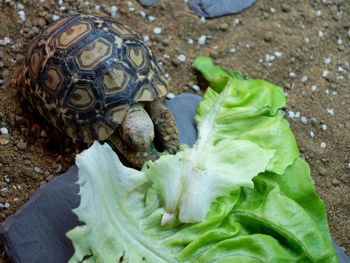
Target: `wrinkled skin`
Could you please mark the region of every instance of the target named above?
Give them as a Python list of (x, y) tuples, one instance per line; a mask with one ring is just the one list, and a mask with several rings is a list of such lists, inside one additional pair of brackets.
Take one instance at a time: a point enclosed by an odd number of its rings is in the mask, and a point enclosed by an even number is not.
[(146, 160), (154, 160), (155, 156), (147, 151), (156, 136), (164, 150), (172, 154), (176, 153), (179, 148), (178, 132), (174, 118), (168, 108), (167, 108), (157, 99), (155, 100), (144, 104), (144, 106), (140, 103), (133, 104), (129, 109), (120, 128), (110, 136), (109, 140), (117, 149), (134, 167), (141, 168)]

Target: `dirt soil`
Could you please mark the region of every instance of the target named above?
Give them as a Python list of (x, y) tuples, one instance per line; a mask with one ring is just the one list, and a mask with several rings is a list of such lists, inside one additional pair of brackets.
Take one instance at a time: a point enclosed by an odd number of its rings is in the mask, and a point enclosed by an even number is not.
[[(118, 10), (113, 14), (115, 19), (128, 25), (143, 36), (160, 62), (171, 87), (170, 92), (176, 95), (185, 92), (204, 94), (205, 86), (200, 84), (197, 74), (192, 68), (192, 61), (198, 56), (210, 56), (215, 63), (228, 69), (237, 70), (250, 77), (263, 79), (283, 87), (287, 98), (286, 116), (296, 137), (302, 157), (308, 161), (317, 192), (326, 205), (331, 235), (346, 253), (350, 254), (350, 80), (350, 0), (318, 0), (298, 1), (260, 0), (250, 8), (238, 14), (207, 20), (201, 19), (182, 1), (161, 0), (153, 7), (143, 8), (137, 1), (63, 0), (58, 1), (48, 0), (0, 0), (0, 129), (0, 222), (13, 213), (28, 200), (38, 187), (67, 170), (74, 162), (75, 155), (88, 146), (81, 143), (75, 143), (66, 136), (56, 131), (25, 103), (20, 103), (20, 98), (15, 88), (16, 70), (23, 60), (26, 48), (33, 38), (55, 19), (76, 12), (111, 17), (116, 5)], [(201, 46), (198, 41), (201, 36), (206, 36), (206, 42)], [(1, 261), (7, 262), (5, 253), (1, 247)], [(162, 28), (160, 35), (153, 32), (156, 27)], [(194, 85), (200, 85), (199, 92)]]

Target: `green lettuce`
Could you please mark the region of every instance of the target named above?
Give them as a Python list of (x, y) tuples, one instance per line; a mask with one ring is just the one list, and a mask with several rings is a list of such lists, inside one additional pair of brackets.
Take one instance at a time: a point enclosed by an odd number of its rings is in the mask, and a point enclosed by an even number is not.
[(197, 110), (196, 118), (198, 133), (198, 139), (192, 148), (184, 147), (175, 155), (162, 155), (157, 161), (146, 163), (140, 172), (123, 166), (117, 156), (107, 144), (102, 145), (97, 142), (77, 157), (76, 163), (79, 168), (79, 178), (81, 205), (73, 211), (85, 225), (76, 227), (67, 233), (76, 250), (69, 262), (222, 262), (338, 262), (330, 240), (325, 207), (315, 192), (308, 165), (298, 157), (298, 150), (294, 137), (281, 113), (286, 103), (281, 88), (261, 80), (246, 79), (238, 72), (227, 71), (213, 65), (208, 58), (202, 57), (195, 60), (194, 65), (211, 84)]

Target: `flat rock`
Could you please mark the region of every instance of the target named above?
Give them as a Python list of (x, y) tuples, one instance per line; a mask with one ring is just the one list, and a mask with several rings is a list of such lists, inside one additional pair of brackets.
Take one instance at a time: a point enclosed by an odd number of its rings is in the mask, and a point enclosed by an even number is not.
[(194, 119), (195, 114), (195, 110), (198, 104), (202, 100), (201, 96), (188, 93), (183, 93), (168, 101), (165, 104), (170, 110), (174, 116), (177, 126), (179, 134), (179, 139), (180, 143), (189, 145), (191, 147), (197, 139), (197, 134), (196, 125)]
[[(71, 210), (79, 206), (80, 200), (79, 193), (79, 186), (75, 183), (78, 179), (78, 170), (75, 165), (65, 173), (53, 179), (39, 188), (26, 204), (21, 207), (16, 213), (8, 217), (0, 226), (0, 238), (3, 244), (7, 254), (12, 263), (66, 263), (73, 254), (74, 250), (72, 243), (65, 235), (66, 232), (72, 229), (76, 226), (82, 224)], [(201, 96), (190, 94), (182, 94), (167, 102), (166, 104), (172, 112), (178, 125), (180, 142), (192, 146), (196, 139), (196, 133), (195, 124), (193, 118), (195, 114), (195, 109), (201, 100)], [(349, 263), (350, 261), (341, 248), (333, 241), (334, 249), (338, 255), (340, 263)]]
[(157, 0), (139, 0), (140, 4), (144, 6), (149, 6), (156, 3), (157, 2), (159, 1)]
[(203, 17), (209, 18), (221, 16), (231, 14), (238, 13), (247, 8), (258, 0), (188, 0), (188, 4), (194, 11), (198, 16)]
[(12, 263), (60, 263), (67, 262), (74, 252), (73, 246), (71, 242), (65, 235), (65, 233), (79, 224), (78, 218), (71, 210), (79, 205), (80, 201), (80, 197), (78, 196), (79, 186), (73, 183), (78, 179), (77, 167), (74, 166), (65, 173), (55, 178), (39, 188), (26, 204), (25, 204), (14, 214), (8, 217), (0, 226), (0, 239), (1, 239), (7, 254)]

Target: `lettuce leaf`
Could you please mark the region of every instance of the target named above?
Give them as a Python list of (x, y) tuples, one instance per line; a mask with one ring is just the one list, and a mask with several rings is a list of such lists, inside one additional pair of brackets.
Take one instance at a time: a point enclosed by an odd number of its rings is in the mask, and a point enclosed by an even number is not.
[[(119, 166), (119, 160), (108, 144), (101, 145), (96, 141), (92, 147), (85, 151), (78, 162), (81, 205), (74, 211), (85, 224), (77, 227), (67, 233), (74, 245), (75, 253), (69, 262), (90, 262), (102, 263), (119, 262), (250, 262), (338, 262), (331, 243), (324, 204), (316, 195), (307, 163), (298, 158), (288, 167), (283, 175), (268, 172), (262, 173), (253, 178), (254, 187), (241, 187), (230, 192), (228, 196), (216, 198), (212, 203), (205, 219), (201, 222), (189, 224), (177, 220), (166, 226), (161, 225), (164, 209), (163, 199), (156, 185), (148, 181), (140, 185), (144, 178), (144, 173), (138, 172), (122, 180), (117, 179), (126, 171), (106, 168), (105, 165)], [(125, 194), (123, 185), (128, 185), (128, 189), (135, 189)]]
[(338, 262), (332, 247), (324, 205), (315, 192), (308, 165), (300, 159), (296, 142), (287, 122), (281, 115), (286, 102), (281, 88), (265, 81), (245, 79), (240, 73), (226, 70), (213, 65), (210, 59), (201, 56), (195, 60), (194, 65), (211, 84), (198, 107), (196, 116), (198, 139), (192, 148), (184, 147), (175, 155), (162, 154), (158, 161), (146, 163), (141, 171), (124, 167), (116, 155), (107, 144), (102, 145), (97, 142), (77, 157), (81, 203), (74, 211), (85, 225), (77, 227), (67, 233), (75, 248), (75, 253), (69, 262), (253, 262)]

